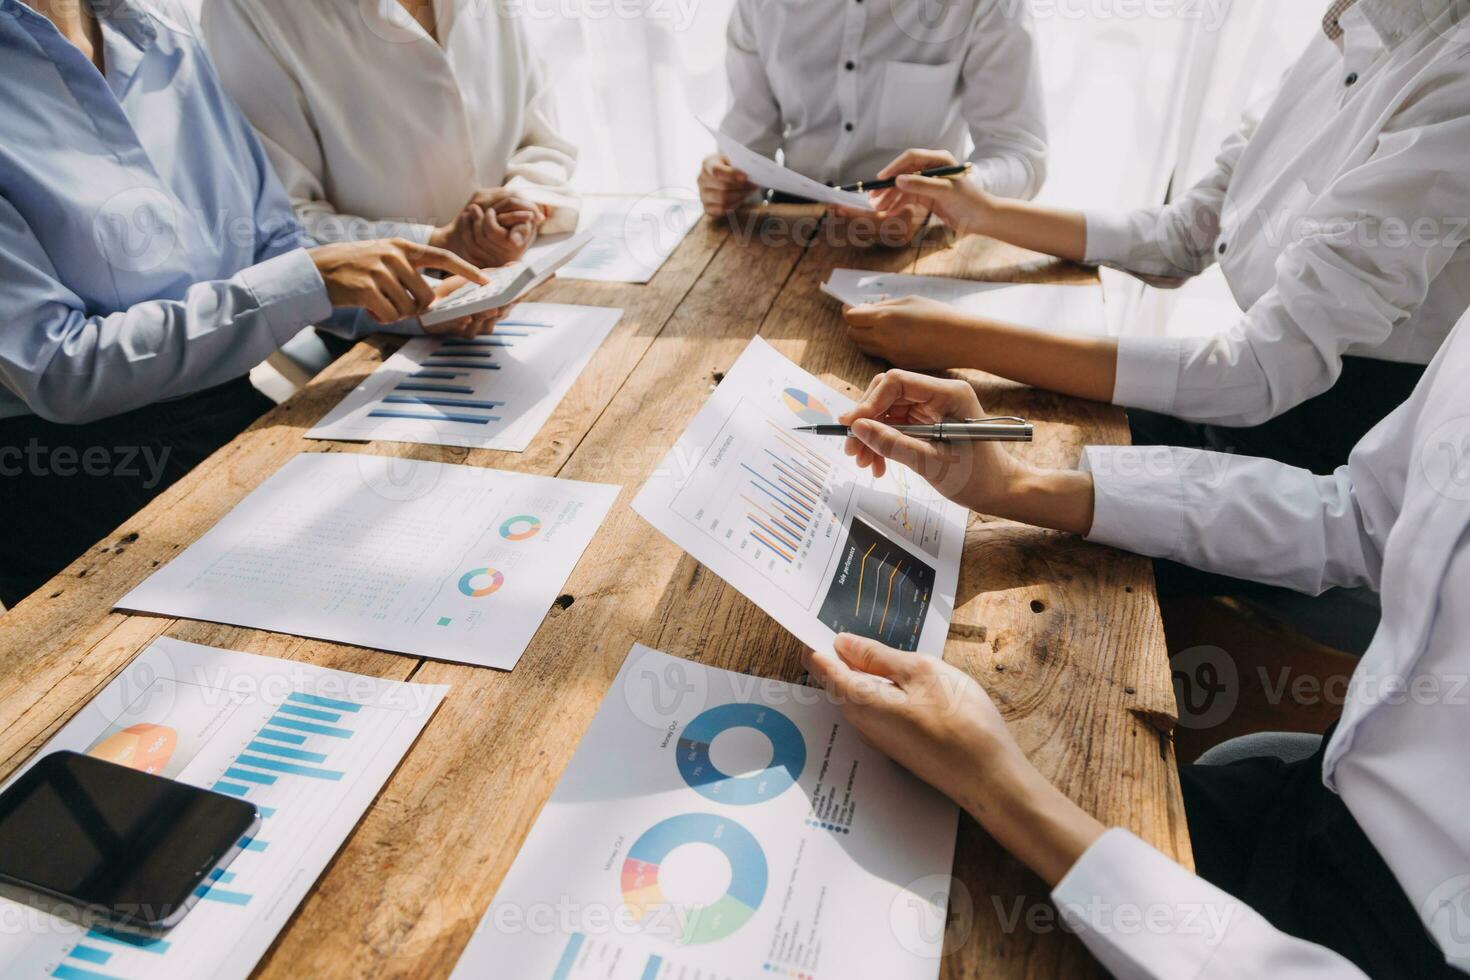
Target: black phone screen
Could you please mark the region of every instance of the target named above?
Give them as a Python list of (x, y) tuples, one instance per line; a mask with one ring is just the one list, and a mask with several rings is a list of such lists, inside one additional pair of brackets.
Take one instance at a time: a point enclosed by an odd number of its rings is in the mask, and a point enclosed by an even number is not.
[(259, 818), (253, 804), (73, 752), (56, 752), (42, 759), (0, 794), (0, 879), (11, 885), (67, 901), (120, 924), (159, 929), (172, 924), (194, 903), (196, 890), (209, 872), (238, 852), (241, 838), (251, 832)]

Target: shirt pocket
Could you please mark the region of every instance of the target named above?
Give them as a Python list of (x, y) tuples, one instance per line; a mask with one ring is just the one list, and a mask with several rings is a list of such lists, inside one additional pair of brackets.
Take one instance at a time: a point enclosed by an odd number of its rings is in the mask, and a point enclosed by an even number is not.
[(880, 148), (897, 150), (935, 146), (951, 123), (957, 111), (956, 89), (960, 65), (958, 61), (940, 64), (929, 64), (891, 61), (884, 64), (877, 112), (876, 141)]

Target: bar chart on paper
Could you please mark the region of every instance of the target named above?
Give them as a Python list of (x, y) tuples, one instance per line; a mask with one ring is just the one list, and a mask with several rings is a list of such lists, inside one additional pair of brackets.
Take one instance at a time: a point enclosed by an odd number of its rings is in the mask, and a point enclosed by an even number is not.
[[(259, 830), (226, 869), (218, 869), (195, 890), (199, 901), (179, 925), (159, 939), (98, 927), (70, 927), (25, 940), (0, 936), (0, 955), (17, 975), (75, 980), (143, 980), (147, 978), (246, 977), (444, 696), (444, 688), (387, 681), (166, 640), (158, 640), (42, 750), (69, 748), (116, 760), (118, 745), (139, 734), (158, 745), (171, 745), (166, 762), (182, 781), (254, 803), (263, 819)], [(158, 760), (158, 753), (131, 754), (124, 763), (144, 769)]]
[(757, 337), (729, 372), (659, 470), (633, 502), (635, 511), (763, 607), (808, 644), (826, 646), (837, 632), (857, 632), (905, 650), (940, 651), (952, 603), (966, 514), (906, 468), (894, 465), (879, 479), (844, 456), (841, 441), (794, 431), (798, 426), (830, 423), (853, 403), (795, 366)]
[(468, 338), (417, 338), (404, 345), (307, 433), (309, 438), (351, 441), (378, 440), (523, 452), (619, 319), (621, 310), (526, 302), (515, 307), (490, 335)]

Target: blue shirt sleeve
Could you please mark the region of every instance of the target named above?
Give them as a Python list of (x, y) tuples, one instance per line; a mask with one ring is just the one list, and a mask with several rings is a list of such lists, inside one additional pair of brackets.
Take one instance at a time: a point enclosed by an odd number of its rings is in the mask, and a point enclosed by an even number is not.
[(0, 306), (9, 322), (25, 328), (0, 330), (0, 382), (42, 418), (65, 423), (81, 423), (107, 417), (165, 399), (192, 393), (243, 375), (306, 325), (333, 314), (320, 276), (306, 252), (274, 236), (265, 247), (278, 252), (229, 278), (192, 285), (180, 299), (144, 302), (111, 314), (91, 316), (82, 300), (61, 282), (50, 260), (15, 207), (0, 197)]

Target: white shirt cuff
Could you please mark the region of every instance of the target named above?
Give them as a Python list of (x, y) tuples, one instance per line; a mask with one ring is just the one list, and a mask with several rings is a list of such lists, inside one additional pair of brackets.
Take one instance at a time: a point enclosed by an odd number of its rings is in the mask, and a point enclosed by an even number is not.
[(1112, 401), (1117, 405), (1168, 414), (1175, 412), (1181, 366), (1184, 358), (1184, 346), (1180, 338), (1131, 336), (1125, 333), (1118, 338), (1115, 384)]
[(1093, 475), (1094, 487), (1094, 519), (1086, 540), (1154, 557), (1166, 557), (1177, 554), (1184, 527), (1184, 505), (1185, 491), (1183, 463), (1170, 446), (1089, 446), (1084, 449), (1078, 468)]
[(1196, 978), (1202, 975), (1226, 938), (1231, 924), (1249, 910), (1241, 903), (1193, 874), (1127, 831), (1113, 827), (1093, 843), (1052, 892), (1052, 899), (1067, 922), (1108, 971), (1120, 977)]
[(278, 342), (283, 344), (306, 326), (325, 320), (332, 315), (332, 307), (324, 281), (306, 249), (295, 249), (243, 270), (237, 276), (251, 292)]
[(1134, 248), (1134, 237), (1130, 215), (1122, 212), (1085, 211), (1084, 215), (1086, 227), (1084, 257), (1084, 263), (1092, 265), (1125, 265)]

